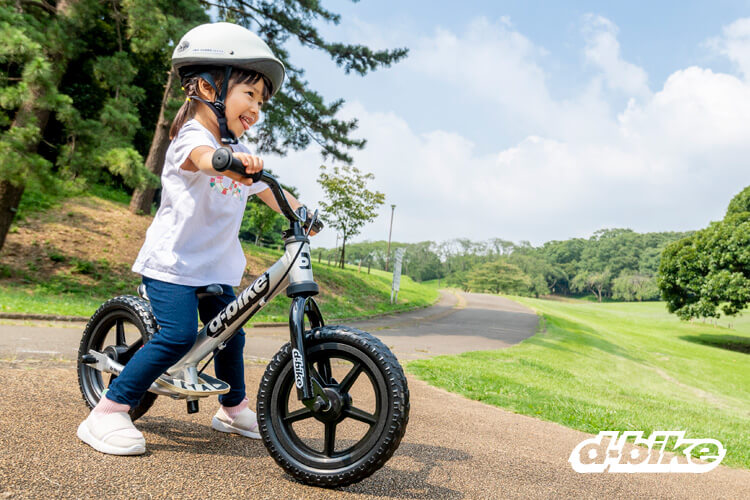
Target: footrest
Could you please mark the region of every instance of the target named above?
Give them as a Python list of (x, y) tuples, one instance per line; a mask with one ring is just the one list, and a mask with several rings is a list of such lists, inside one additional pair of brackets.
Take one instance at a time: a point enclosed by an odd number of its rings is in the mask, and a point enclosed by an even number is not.
[(167, 374), (163, 374), (156, 381), (157, 384), (176, 393), (191, 396), (205, 397), (215, 395), (225, 394), (229, 392), (230, 388), (229, 384), (216, 378), (203, 374), (198, 377), (198, 383), (195, 384), (189, 383), (181, 379), (173, 377)]

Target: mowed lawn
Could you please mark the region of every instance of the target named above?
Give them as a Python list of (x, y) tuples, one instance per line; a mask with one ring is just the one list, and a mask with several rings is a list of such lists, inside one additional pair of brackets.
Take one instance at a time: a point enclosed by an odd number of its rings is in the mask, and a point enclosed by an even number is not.
[(721, 324), (733, 323), (733, 329), (698, 322), (682, 322), (668, 314), (663, 303), (591, 303), (583, 301), (564, 302), (513, 297), (544, 315), (538, 333), (516, 346), (502, 350), (473, 352), (410, 362), (407, 370), (432, 384), (480, 401), (591, 433), (607, 430), (642, 430), (646, 436), (653, 430), (685, 430), (687, 438), (717, 438), (728, 449), (723, 464), (750, 469), (750, 318), (723, 318)]
[[(439, 299), (437, 288), (422, 285), (403, 275), (397, 303), (390, 304), (392, 274), (374, 269), (369, 273), (364, 269), (349, 265), (343, 269), (313, 260), (314, 275), (321, 288), (321, 293), (316, 298), (327, 321), (334, 321), (338, 319), (362, 318), (385, 313), (397, 312), (430, 306)], [(84, 286), (74, 281), (75, 275), (62, 275), (68, 281), (64, 292), (60, 292), (62, 278), (53, 275), (43, 284), (7, 285), (0, 279), (0, 312), (88, 316), (92, 315), (101, 304), (113, 296), (121, 294), (135, 294), (140, 279), (134, 274), (127, 279), (113, 280), (106, 276), (96, 285)], [(290, 299), (282, 292), (250, 322), (284, 322), (288, 320)], [(282, 256), (282, 251), (246, 245), (247, 254), (259, 262), (255, 266), (258, 274)], [(236, 287), (237, 294), (242, 288)]]

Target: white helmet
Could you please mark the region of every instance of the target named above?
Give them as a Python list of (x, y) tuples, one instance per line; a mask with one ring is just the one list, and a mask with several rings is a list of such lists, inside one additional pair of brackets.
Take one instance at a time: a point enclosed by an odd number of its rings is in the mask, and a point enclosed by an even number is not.
[(175, 49), (172, 56), (172, 65), (182, 74), (181, 68), (185, 68), (193, 66), (228, 66), (256, 71), (266, 76), (271, 82), (270, 95), (274, 95), (282, 85), (285, 75), (285, 69), (280, 60), (275, 57), (266, 43), (255, 34), (243, 27), (232, 23), (220, 22), (200, 25), (190, 30), (184, 35)]

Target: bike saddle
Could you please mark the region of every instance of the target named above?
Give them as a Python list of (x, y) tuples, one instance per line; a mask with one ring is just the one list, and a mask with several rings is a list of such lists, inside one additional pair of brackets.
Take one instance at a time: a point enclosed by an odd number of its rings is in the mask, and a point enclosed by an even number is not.
[(219, 296), (224, 294), (223, 289), (221, 285), (217, 284), (212, 284), (204, 287), (200, 287), (196, 290), (196, 294), (199, 300), (212, 296)]

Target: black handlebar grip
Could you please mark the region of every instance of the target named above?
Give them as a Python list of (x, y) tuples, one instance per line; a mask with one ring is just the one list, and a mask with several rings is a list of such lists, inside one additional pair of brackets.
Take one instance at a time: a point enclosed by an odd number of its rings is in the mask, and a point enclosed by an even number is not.
[(233, 156), (232, 152), (229, 148), (221, 147), (216, 149), (212, 157), (212, 166), (216, 171), (221, 172), (228, 170), (249, 178), (256, 182), (260, 180), (263, 174), (263, 170), (257, 172), (253, 174), (247, 174), (245, 167), (239, 159)]

